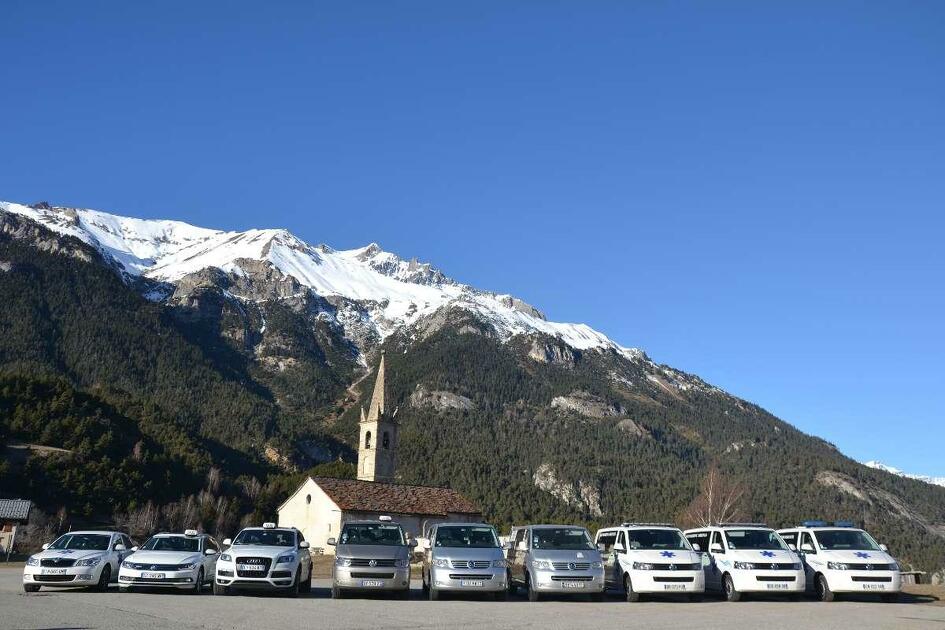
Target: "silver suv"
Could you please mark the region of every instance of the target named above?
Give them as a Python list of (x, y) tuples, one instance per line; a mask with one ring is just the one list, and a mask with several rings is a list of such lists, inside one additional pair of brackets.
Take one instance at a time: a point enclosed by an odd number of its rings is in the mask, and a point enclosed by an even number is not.
[(504, 601), (507, 597), (507, 562), (495, 530), (491, 525), (480, 523), (442, 523), (432, 527), (424, 544), (424, 556), (422, 568), (423, 590), (428, 593), (430, 600), (438, 600), (443, 591), (462, 592), (492, 592), (496, 600)]
[(409, 599), (410, 579), (410, 550), (417, 545), (414, 540), (408, 540), (401, 526), (386, 516), (374, 521), (349, 521), (344, 524), (339, 539), (329, 538), (326, 544), (336, 546), (336, 555), (332, 573), (332, 597), (338, 599), (344, 596), (345, 591), (358, 589), (363, 590), (396, 592), (402, 599)]
[(580, 526), (544, 525), (529, 525), (512, 528), (510, 535), (511, 544), (509, 590), (513, 591), (520, 587), (526, 589), (529, 601), (538, 601), (544, 593), (569, 594), (589, 594), (594, 601), (602, 601), (605, 587), (604, 568), (599, 550), (593, 543), (587, 530)]

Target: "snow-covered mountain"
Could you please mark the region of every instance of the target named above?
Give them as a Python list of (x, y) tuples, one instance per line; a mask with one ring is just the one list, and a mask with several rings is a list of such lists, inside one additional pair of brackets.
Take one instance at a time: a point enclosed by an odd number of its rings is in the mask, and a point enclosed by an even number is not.
[[(491, 324), (503, 340), (522, 334), (541, 333), (557, 338), (574, 349), (608, 349), (635, 360), (643, 356), (639, 350), (623, 347), (585, 324), (547, 322), (541, 312), (513, 296), (484, 291), (453, 280), (429, 264), (404, 260), (373, 243), (358, 249), (337, 251), (325, 245), (310, 245), (283, 229), (256, 229), (234, 232), (203, 228), (172, 220), (147, 220), (125, 217), (93, 210), (0, 202), (0, 210), (26, 217), (58, 233), (73, 236), (97, 249), (128, 277), (138, 277), (173, 285), (210, 268), (238, 277), (260, 272), (260, 262), (266, 273), (289, 279), (324, 298), (339, 297), (362, 305), (376, 338), (382, 340), (395, 331), (412, 325), (446, 307), (458, 307), (474, 313)], [(259, 299), (258, 295), (233, 293), (241, 299)], [(166, 297), (169, 293), (157, 292), (153, 295)]]
[(945, 477), (932, 477), (930, 476), (906, 473), (894, 467), (886, 465), (878, 461), (873, 460), (864, 462), (865, 466), (887, 472), (899, 476), (920, 481), (931, 484), (945, 487)]

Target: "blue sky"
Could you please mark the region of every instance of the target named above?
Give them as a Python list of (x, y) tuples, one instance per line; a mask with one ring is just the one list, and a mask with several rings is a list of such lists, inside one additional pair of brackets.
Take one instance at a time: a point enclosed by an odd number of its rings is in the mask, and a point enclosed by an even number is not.
[(174, 218), (219, 228), (286, 227), (307, 240), (345, 248), (377, 240), (387, 250), (428, 260), (465, 282), (518, 295), (560, 321), (579, 321), (761, 405), (859, 459), (875, 458), (911, 471), (945, 476), (943, 288), (945, 217), (945, 2), (415, 2), (183, 3), (5, 1), (0, 13), (4, 25), (0, 66), (0, 199), (76, 205), (144, 217)]

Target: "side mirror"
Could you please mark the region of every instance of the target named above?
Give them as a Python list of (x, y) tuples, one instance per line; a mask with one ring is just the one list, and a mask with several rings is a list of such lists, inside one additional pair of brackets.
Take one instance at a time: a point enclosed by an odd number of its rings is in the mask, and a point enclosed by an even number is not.
[(604, 543), (597, 543), (597, 548), (599, 552), (604, 553), (607, 551), (607, 545)]
[(310, 545), (311, 544), (307, 541), (303, 541), (299, 543), (299, 549), (309, 549)]
[(888, 548), (887, 545), (883, 544), (878, 545), (883, 552), (888, 552)]
[(811, 553), (815, 553), (815, 549), (811, 543), (803, 543), (799, 549), (803, 552)]
[(332, 537), (331, 537), (327, 539), (326, 544), (330, 546), (336, 546), (337, 542), (336, 538)]
[(520, 551), (528, 551), (528, 546), (527, 541), (520, 541), (517, 545), (516, 549)]
[(512, 542), (510, 541), (505, 541), (501, 543), (501, 548), (506, 551), (512, 549)]
[(222, 542), (223, 545), (228, 547), (229, 546), (232, 544), (232, 540), (229, 538), (225, 538)]
[(409, 539), (407, 544), (409, 548), (414, 549), (418, 547), (418, 541), (415, 539)]
[(210, 556), (215, 555), (217, 554), (217, 550), (212, 548), (209, 548), (205, 550), (205, 555)]
[(701, 546), (697, 543), (693, 543), (691, 546), (695, 552), (701, 552)]
[(131, 549), (132, 552), (135, 552), (139, 550), (139, 547), (137, 546), (133, 546)]
[(796, 545), (792, 543), (788, 543), (788, 546), (791, 551), (797, 551), (797, 549)]
[(626, 546), (622, 543), (617, 542), (619, 543), (615, 543), (614, 547), (614, 551), (618, 553), (626, 553), (627, 551)]
[(46, 550), (50, 547), (51, 543), (44, 543), (42, 546), (43, 551), (44, 550)]
[(113, 549), (116, 551), (122, 551), (126, 550), (126, 549), (125, 545), (119, 543), (115, 545)]
[(710, 546), (710, 552), (713, 553), (724, 553), (724, 550), (721, 544), (717, 543), (715, 543)]

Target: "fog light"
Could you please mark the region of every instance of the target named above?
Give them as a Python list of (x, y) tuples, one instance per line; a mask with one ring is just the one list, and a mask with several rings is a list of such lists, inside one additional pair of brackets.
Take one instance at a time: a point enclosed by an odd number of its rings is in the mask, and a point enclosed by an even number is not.
[(91, 580), (92, 576), (91, 574), (78, 574), (77, 577), (78, 580)]
[(132, 578), (130, 576), (124, 575), (120, 575), (119, 579), (121, 580), (119, 581), (131, 581)]

